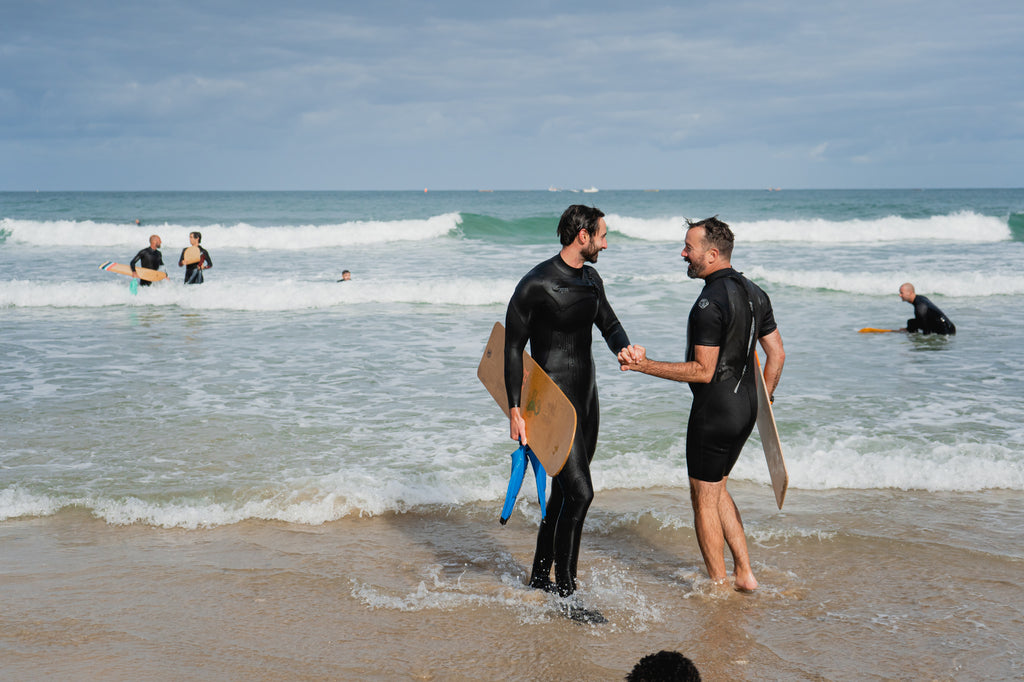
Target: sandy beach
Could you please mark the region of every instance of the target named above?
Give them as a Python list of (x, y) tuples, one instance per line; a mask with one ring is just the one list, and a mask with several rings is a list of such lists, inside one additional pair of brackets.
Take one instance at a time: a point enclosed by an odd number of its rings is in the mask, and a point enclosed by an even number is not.
[[(598, 495), (581, 559), (582, 595), (611, 621), (603, 625), (581, 625), (561, 617), (554, 599), (523, 587), (535, 531), (528, 512), (517, 512), (504, 528), (488, 506), (348, 519), (316, 526), (251, 521), (207, 530), (116, 527), (71, 510), (46, 518), (10, 520), (0, 526), (4, 607), (0, 616), (1, 676), (6, 679), (163, 680), (281, 679), (478, 680), (617, 680), (645, 653), (674, 648), (692, 657), (708, 680), (1013, 679), (1024, 673), (1020, 546), (1014, 556), (999, 553), (1022, 518), (1011, 496), (999, 493), (926, 495), (882, 491), (794, 493), (784, 512), (773, 511), (769, 492), (759, 485), (738, 486), (737, 500), (746, 511), (761, 588), (752, 595), (716, 590), (705, 580), (691, 527), (664, 527), (658, 516), (682, 513), (678, 490), (618, 491)], [(915, 513), (935, 519), (943, 506), (999, 521), (990, 528), (950, 516), (948, 528), (917, 528)]]

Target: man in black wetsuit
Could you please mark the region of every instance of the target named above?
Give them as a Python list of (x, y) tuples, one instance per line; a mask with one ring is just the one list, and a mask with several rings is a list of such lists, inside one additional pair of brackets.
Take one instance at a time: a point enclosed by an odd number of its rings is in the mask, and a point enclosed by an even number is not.
[(926, 334), (956, 335), (956, 327), (941, 310), (925, 296), (915, 294), (915, 287), (910, 282), (900, 285), (899, 294), (901, 299), (913, 305), (915, 317), (907, 321), (907, 327), (900, 330), (911, 332), (921, 331)]
[(159, 269), (163, 264), (162, 257), (162, 253), (158, 250), (161, 246), (161, 238), (157, 235), (152, 235), (149, 239), (149, 247), (140, 250), (130, 262), (130, 267), (134, 278), (138, 278), (140, 286), (149, 286), (152, 282), (140, 278), (136, 270), (136, 264), (139, 263), (142, 267), (154, 270)]
[[(190, 233), (189, 237), (190, 243), (190, 247), (186, 247), (182, 252), (179, 261), (179, 267), (186, 266), (184, 281), (185, 284), (189, 284), (204, 283), (203, 270), (208, 269), (212, 267), (212, 260), (207, 250), (201, 246), (201, 233), (197, 231)], [(185, 261), (186, 252), (193, 247), (199, 248), (200, 256), (197, 262), (186, 264)]]
[[(558, 592), (564, 598), (576, 590), (577, 563), (584, 520), (594, 495), (590, 469), (599, 430), (599, 408), (592, 351), (592, 329), (596, 324), (613, 353), (628, 353), (629, 340), (606, 297), (602, 280), (596, 270), (585, 263), (595, 263), (601, 250), (607, 248), (607, 227), (600, 209), (574, 204), (563, 213), (557, 229), (562, 247), (560, 253), (534, 267), (518, 284), (507, 308), (506, 321), (505, 381), (510, 412), (510, 438), (525, 443), (529, 441), (520, 407), (523, 372), (522, 353), (529, 340), (532, 357), (564, 392), (577, 410), (577, 426), (572, 448), (563, 469), (555, 476), (544, 519), (540, 526), (530, 581), (532, 587)], [(555, 582), (551, 580), (552, 564), (555, 570)]]
[(734, 237), (728, 225), (714, 217), (698, 222), (689, 222), (682, 256), (688, 264), (688, 277), (705, 279), (705, 285), (689, 314), (686, 362), (672, 363), (647, 359), (644, 347), (632, 348), (633, 362), (623, 357), (622, 368), (689, 384), (694, 397), (687, 429), (686, 456), (697, 539), (711, 580), (721, 583), (727, 579), (723, 550), (727, 544), (734, 558), (735, 589), (748, 591), (756, 588), (740, 514), (726, 488), (727, 478), (756, 422), (757, 406), (754, 353), (757, 339), (766, 353), (764, 379), (770, 397), (778, 384), (785, 358), (782, 340), (776, 325), (769, 296), (730, 266)]

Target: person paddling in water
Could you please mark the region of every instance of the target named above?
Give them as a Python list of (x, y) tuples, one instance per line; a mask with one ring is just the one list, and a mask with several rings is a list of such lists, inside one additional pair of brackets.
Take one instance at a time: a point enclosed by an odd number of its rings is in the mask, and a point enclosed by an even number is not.
[(924, 296), (916, 294), (913, 284), (906, 282), (899, 287), (899, 294), (901, 299), (911, 304), (914, 308), (915, 317), (908, 320), (907, 327), (898, 330), (912, 333), (919, 331), (925, 334), (956, 335), (956, 327), (948, 318), (934, 303)]

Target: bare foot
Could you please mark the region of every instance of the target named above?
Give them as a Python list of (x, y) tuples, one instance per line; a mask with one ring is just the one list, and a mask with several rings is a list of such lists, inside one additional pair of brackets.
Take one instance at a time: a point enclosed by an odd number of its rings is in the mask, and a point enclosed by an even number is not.
[(758, 587), (758, 583), (752, 572), (748, 570), (736, 574), (736, 579), (733, 587), (738, 591), (745, 592), (753, 592)]

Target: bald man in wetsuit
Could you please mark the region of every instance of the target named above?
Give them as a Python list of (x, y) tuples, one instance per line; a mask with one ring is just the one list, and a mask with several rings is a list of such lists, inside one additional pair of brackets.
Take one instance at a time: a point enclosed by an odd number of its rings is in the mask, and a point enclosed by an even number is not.
[(139, 279), (140, 286), (148, 286), (152, 283), (139, 277), (135, 264), (140, 263), (141, 267), (156, 270), (163, 266), (162, 254), (159, 250), (162, 244), (160, 237), (154, 234), (149, 239), (149, 247), (141, 249), (130, 262), (130, 266), (133, 278)]
[(907, 327), (900, 330), (910, 332), (920, 331), (925, 334), (956, 335), (956, 327), (941, 310), (925, 296), (916, 294), (914, 286), (909, 282), (901, 285), (899, 291), (900, 298), (914, 306), (915, 317), (907, 321)]
[[(594, 495), (590, 472), (599, 429), (599, 408), (592, 351), (592, 329), (596, 325), (614, 354), (628, 352), (629, 340), (607, 299), (601, 277), (588, 263), (596, 263), (599, 253), (607, 247), (607, 225), (600, 209), (574, 204), (562, 214), (557, 230), (563, 248), (557, 255), (533, 268), (519, 283), (509, 303), (506, 316), (505, 381), (510, 412), (510, 437), (525, 444), (529, 442), (520, 406), (523, 375), (522, 353), (529, 340), (532, 357), (564, 392), (577, 410), (577, 430), (567, 461), (554, 480), (544, 519), (540, 527), (529, 585), (568, 596), (576, 590), (577, 565), (584, 520)], [(598, 622), (604, 621), (598, 613), (588, 612)], [(553, 565), (556, 579), (550, 580)]]
[(687, 429), (686, 456), (698, 543), (711, 580), (723, 584), (727, 578), (723, 551), (727, 544), (734, 558), (735, 589), (753, 591), (758, 585), (751, 566), (740, 514), (726, 487), (727, 479), (755, 423), (758, 408), (755, 378), (755, 340), (759, 340), (766, 354), (764, 378), (769, 397), (774, 395), (786, 356), (768, 295), (730, 266), (734, 237), (728, 225), (714, 217), (698, 222), (689, 222), (682, 256), (688, 264), (688, 277), (705, 279), (705, 285), (689, 314), (686, 363), (661, 362), (648, 359), (642, 346), (632, 348), (633, 362), (623, 355), (622, 368), (689, 384), (694, 397)]

